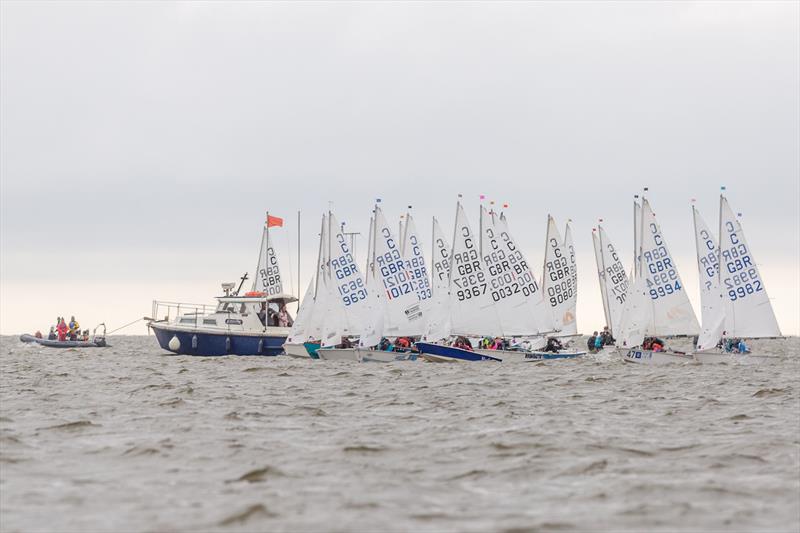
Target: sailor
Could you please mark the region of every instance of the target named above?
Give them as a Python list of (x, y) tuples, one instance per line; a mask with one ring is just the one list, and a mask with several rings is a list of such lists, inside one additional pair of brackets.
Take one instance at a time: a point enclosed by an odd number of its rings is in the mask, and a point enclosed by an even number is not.
[(595, 349), (595, 344), (598, 333), (597, 331), (594, 331), (592, 335), (593, 336), (590, 336), (587, 342), (587, 347), (590, 352), (593, 352)]
[(262, 302), (259, 311), (257, 312), (257, 316), (262, 324), (262, 325), (266, 326), (266, 318), (267, 314), (266, 307), (266, 302)]
[(410, 348), (411, 344), (408, 338), (404, 337), (398, 337), (395, 342), (395, 346), (400, 349), (403, 350)]
[(737, 347), (738, 352), (741, 353), (749, 353), (750, 351), (743, 339), (739, 339)]
[(43, 338), (41, 331), (37, 330), (34, 335), (36, 339), (37, 338), (39, 339)]
[[(549, 337), (547, 341), (547, 345), (544, 349), (545, 352), (549, 352), (556, 353), (563, 348), (562, 343), (557, 338), (553, 337)], [(598, 338), (600, 337), (595, 337)]]
[(603, 345), (612, 345), (616, 342), (611, 333), (608, 327), (609, 326), (605, 326), (603, 331), (602, 333), (603, 341)]
[(55, 327), (51, 325), (50, 330), (48, 336), (48, 340), (56, 340), (57, 338), (57, 336), (55, 332)]
[(71, 321), (70, 319), (69, 326), (70, 334), (72, 335), (78, 332), (80, 328), (80, 326), (78, 322), (73, 315), (72, 317), (71, 315)]
[(595, 338), (595, 347), (594, 347), (597, 352), (601, 351), (604, 345), (604, 336), (606, 332), (604, 330), (603, 334), (599, 335)]

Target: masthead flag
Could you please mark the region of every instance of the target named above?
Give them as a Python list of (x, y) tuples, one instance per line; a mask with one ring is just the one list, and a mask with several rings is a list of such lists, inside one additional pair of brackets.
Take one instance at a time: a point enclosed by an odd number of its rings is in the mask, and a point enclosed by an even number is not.
[(267, 227), (283, 227), (283, 219), (281, 218), (270, 215), (267, 215), (267, 219), (266, 221)]

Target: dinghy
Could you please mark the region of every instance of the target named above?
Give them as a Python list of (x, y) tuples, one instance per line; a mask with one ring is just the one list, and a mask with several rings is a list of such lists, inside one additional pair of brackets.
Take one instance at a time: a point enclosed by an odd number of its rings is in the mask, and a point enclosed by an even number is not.
[[(416, 268), (404, 257), (400, 239), (396, 239), (380, 207), (376, 203), (374, 210), (369, 261), (365, 274), (371, 294), (376, 296), (373, 301), (378, 312), (373, 315), (373, 335), (366, 335), (359, 339), (359, 345), (354, 349), (356, 360), (363, 362), (389, 362), (416, 359), (416, 354), (409, 349), (396, 351), (392, 342), (385, 342), (389, 350), (382, 350), (377, 346), (385, 337), (396, 339), (400, 337), (412, 338), (421, 336), (424, 330), (421, 294), (426, 298), (430, 298), (429, 283), (417, 260)], [(402, 232), (414, 231), (412, 218), (407, 213), (406, 222), (401, 228)], [(416, 235), (412, 240), (416, 243)]]
[(322, 331), (327, 309), (327, 299), (328, 291), (326, 286), (325, 267), (327, 260), (327, 216), (323, 213), (319, 237), (318, 258), (315, 274), (302, 301), (300, 309), (287, 339), (283, 346), (285, 354), (291, 357), (305, 359), (319, 359), (317, 352), (321, 345)]
[[(619, 334), (621, 317), (629, 287), (629, 280), (617, 250), (609, 238), (601, 224), (598, 224), (597, 228), (593, 229), (592, 234), (599, 282), (606, 323), (613, 341), (615, 335)], [(613, 349), (613, 345), (605, 345), (602, 350), (606, 351)]]
[[(456, 219), (447, 288), (434, 288), (434, 306), (444, 307), (441, 295), (445, 293), (448, 297), (449, 320), (441, 319), (429, 321), (424, 341), (416, 344), (424, 359), (435, 362), (452, 361), (524, 361), (531, 352), (524, 350), (494, 350), (480, 347), (475, 343), (471, 349), (448, 345), (447, 339), (454, 337), (470, 338), (499, 337), (535, 338), (542, 330), (536, 320), (547, 320), (550, 315), (541, 297), (541, 290), (526, 261), (510, 234), (505, 217), (498, 218), (481, 207), (480, 218), (480, 230), (477, 237), (472, 231), (460, 202), (457, 202)], [(436, 242), (444, 241), (434, 236)]]
[[(106, 332), (105, 324), (103, 322), (94, 328), (93, 335), (91, 340), (67, 340), (63, 341), (47, 339), (28, 334), (21, 334), (20, 341), (24, 343), (33, 343), (52, 348), (96, 348), (109, 347), (105, 340)], [(97, 330), (102, 327), (102, 333), (98, 335)]]
[[(327, 251), (329, 249), (325, 271), (328, 305), (323, 326), (322, 346), (316, 351), (320, 359), (331, 361), (336, 360), (358, 361), (359, 357), (354, 347), (336, 347), (342, 344), (342, 339), (358, 337), (368, 342), (376, 338), (375, 323), (375, 314), (378, 310), (375, 297), (370, 295), (369, 290), (352, 254), (342, 227), (329, 210), (327, 224)], [(375, 344), (381, 339), (378, 337)]]
[(724, 195), (720, 194), (719, 230), (720, 242), (719, 247), (696, 207), (692, 206), (703, 312), (703, 328), (697, 343), (697, 350), (693, 355), (695, 360), (702, 363), (736, 363), (753, 364), (777, 360), (778, 357), (760, 353), (739, 353), (724, 350), (725, 338), (741, 338), (752, 339), (782, 337), (762, 277), (746, 239), (740, 222), (731, 209)]
[(635, 208), (635, 217), (641, 225), (635, 234), (636, 246), (635, 280), (626, 298), (622, 318), (622, 345), (618, 347), (618, 352), (625, 362), (645, 364), (662, 364), (691, 361), (692, 355), (670, 349), (650, 349), (648, 338), (663, 337), (694, 336), (699, 332), (699, 325), (676, 266), (648, 200), (643, 196), (639, 216)]

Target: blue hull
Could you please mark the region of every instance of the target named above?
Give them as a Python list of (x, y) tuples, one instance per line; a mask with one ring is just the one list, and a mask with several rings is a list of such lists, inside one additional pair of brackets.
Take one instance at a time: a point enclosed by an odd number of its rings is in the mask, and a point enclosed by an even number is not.
[(473, 361), (495, 361), (500, 362), (501, 360), (497, 358), (454, 347), (445, 346), (437, 344), (424, 342), (418, 342), (414, 344), (421, 353), (452, 360)]
[[(151, 327), (162, 349), (179, 354), (201, 356), (249, 355), (272, 356), (280, 355), (283, 351), (282, 347), (286, 340), (286, 336), (249, 336), (221, 333), (212, 333), (197, 331), (192, 332), (172, 330), (167, 326)], [(173, 337), (177, 337), (180, 344), (177, 350), (170, 349), (169, 343)]]

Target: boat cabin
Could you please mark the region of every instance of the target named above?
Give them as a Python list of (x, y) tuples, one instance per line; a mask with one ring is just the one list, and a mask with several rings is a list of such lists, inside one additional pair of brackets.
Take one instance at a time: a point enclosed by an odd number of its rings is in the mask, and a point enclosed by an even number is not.
[[(175, 321), (175, 325), (196, 329), (222, 329), (230, 331), (247, 331), (251, 332), (264, 331), (269, 328), (279, 328), (278, 317), (281, 307), (298, 300), (293, 295), (279, 294), (268, 296), (262, 293), (249, 292), (242, 296), (221, 296), (216, 298), (218, 302), (214, 311), (210, 313), (192, 312), (179, 315)], [(293, 322), (293, 317), (289, 315), (289, 328)]]

